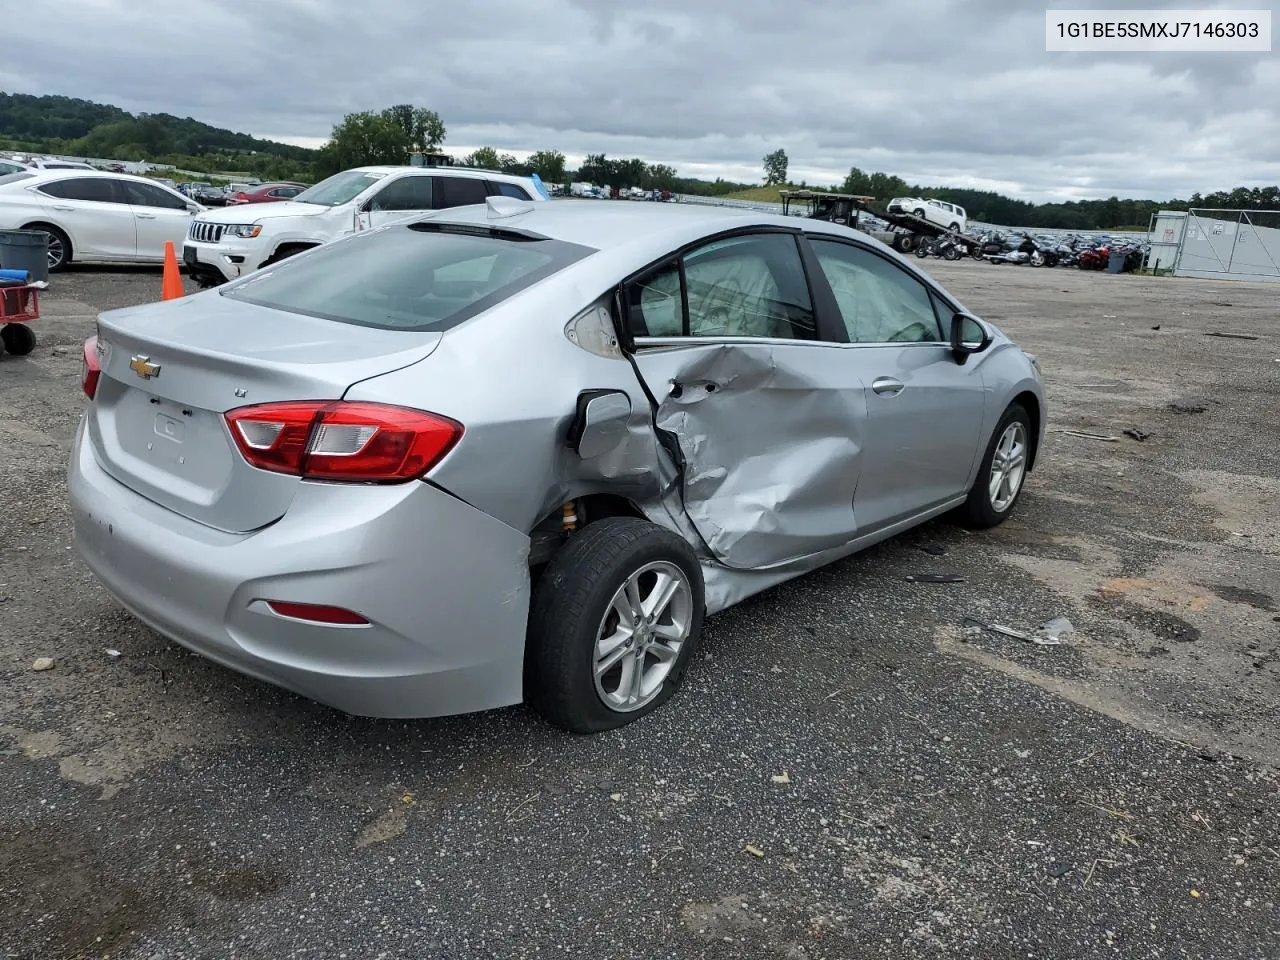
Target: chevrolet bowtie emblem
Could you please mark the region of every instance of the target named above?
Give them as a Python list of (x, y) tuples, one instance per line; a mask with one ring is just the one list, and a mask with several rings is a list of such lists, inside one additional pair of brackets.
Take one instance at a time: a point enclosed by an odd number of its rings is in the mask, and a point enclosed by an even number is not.
[(134, 355), (131, 359), (129, 366), (138, 376), (144, 379), (149, 379), (159, 374), (161, 365), (150, 362), (149, 357), (141, 355)]

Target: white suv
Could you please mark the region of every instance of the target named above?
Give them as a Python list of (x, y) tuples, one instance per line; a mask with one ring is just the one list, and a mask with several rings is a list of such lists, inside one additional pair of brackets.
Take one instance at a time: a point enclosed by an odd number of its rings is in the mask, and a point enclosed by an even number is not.
[(967, 228), (967, 216), (964, 208), (941, 200), (916, 198), (894, 198), (888, 205), (889, 213), (914, 215), (951, 231), (964, 232)]
[(240, 205), (207, 211), (193, 221), (182, 251), (188, 271), (203, 285), (210, 286), (248, 274), (267, 264), (361, 230), (370, 229), (423, 212), (485, 202), (488, 196), (501, 195), (539, 202), (547, 199), (532, 179), (488, 171), (445, 167), (368, 166), (345, 171), (316, 184), (289, 201)]

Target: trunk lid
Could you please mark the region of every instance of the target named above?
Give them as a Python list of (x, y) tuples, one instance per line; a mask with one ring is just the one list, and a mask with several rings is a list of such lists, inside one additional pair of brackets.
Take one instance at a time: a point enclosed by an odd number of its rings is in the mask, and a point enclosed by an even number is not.
[(228, 299), (212, 291), (178, 300), (103, 313), (97, 321), (102, 372), (88, 416), (88, 433), (103, 470), (133, 491), (188, 518), (228, 532), (247, 532), (275, 522), (288, 508), (300, 479), (253, 468), (239, 455), (222, 414), (235, 407), (289, 400), (339, 400), (353, 383), (405, 367), (428, 356), (441, 341), (438, 333), (383, 330), (280, 311)]

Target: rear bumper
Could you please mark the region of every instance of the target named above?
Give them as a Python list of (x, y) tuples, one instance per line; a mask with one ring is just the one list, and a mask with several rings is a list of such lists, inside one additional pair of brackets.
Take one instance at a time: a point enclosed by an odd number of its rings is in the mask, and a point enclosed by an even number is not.
[[(524, 644), (528, 610), (527, 536), (423, 482), (381, 487), (302, 483), (287, 514), (271, 526), (250, 534), (227, 534), (198, 524), (140, 497), (105, 473), (98, 463), (82, 423), (76, 435), (68, 477), (76, 548), (87, 565), (125, 608), (164, 636), (225, 666), (358, 716), (409, 718), (463, 713), (509, 705), (521, 701)], [(264, 603), (267, 599), (342, 606), (366, 616), (369, 626), (326, 626), (276, 616)]]

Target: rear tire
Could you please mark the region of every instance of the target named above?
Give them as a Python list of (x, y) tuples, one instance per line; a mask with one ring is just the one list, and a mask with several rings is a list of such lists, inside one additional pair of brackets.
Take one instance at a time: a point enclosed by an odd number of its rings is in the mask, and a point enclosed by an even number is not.
[(913, 215), (919, 218), (925, 218), (925, 212), (923, 208), (920, 208), (913, 211)]
[(1032, 440), (1030, 416), (1021, 404), (1015, 402), (1006, 409), (992, 434), (966, 503), (959, 509), (959, 519), (963, 525), (977, 529), (987, 529), (997, 526), (1011, 515), (1024, 487)]
[[(705, 599), (700, 567), (692, 550), (682, 538), (647, 521), (622, 516), (600, 520), (571, 535), (566, 545), (552, 558), (534, 590), (525, 656), (524, 687), (526, 701), (548, 721), (571, 733), (593, 733), (620, 727), (650, 713), (672, 697), (681, 684), (702, 630)], [(629, 616), (639, 598), (641, 608), (653, 607), (653, 615), (639, 619)], [(665, 577), (672, 586), (666, 604), (656, 604)], [(630, 624), (621, 617), (627, 611)], [(634, 685), (627, 679), (640, 677)], [(629, 691), (635, 695), (623, 702)]]
[(15, 356), (24, 356), (29, 354), (34, 350), (37, 341), (35, 333), (24, 323), (8, 323), (0, 327), (0, 341), (3, 345), (5, 351)]
[(943, 254), (943, 258), (948, 261), (955, 261), (961, 258), (961, 254), (958, 248), (954, 245), (947, 248)]
[(25, 226), (21, 229), (43, 232), (48, 236), (48, 268), (50, 273), (60, 272), (65, 269), (72, 259), (72, 247), (70, 239), (64, 231), (52, 225), (43, 223), (33, 223)]
[(949, 225), (948, 229), (954, 233), (959, 233), (960, 229), (959, 224), (954, 222)]

